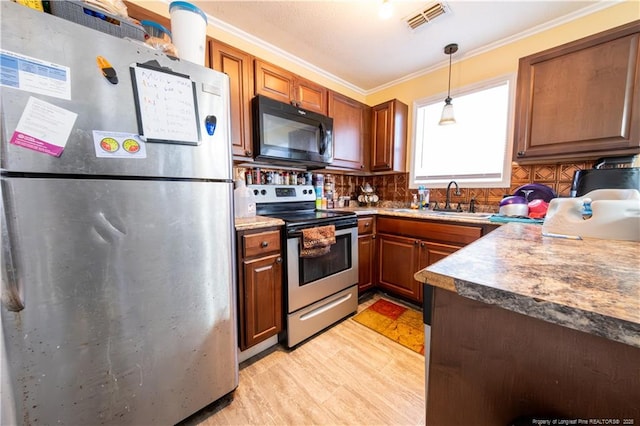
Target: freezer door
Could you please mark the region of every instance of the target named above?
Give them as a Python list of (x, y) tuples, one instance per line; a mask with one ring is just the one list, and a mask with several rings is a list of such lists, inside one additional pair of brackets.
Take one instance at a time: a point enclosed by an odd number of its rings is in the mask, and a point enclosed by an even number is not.
[[(3, 178), (1, 182), (3, 202), (3, 283), (2, 330), (8, 368), (1, 372), (11, 389), (2, 388), (4, 398), (13, 399), (16, 419), (2, 418), (0, 424), (58, 424), (65, 425), (124, 424), (174, 424), (236, 388), (238, 383), (234, 243), (231, 211), (232, 183)], [(3, 410), (4, 417), (13, 410)]]
[[(0, 163), (3, 170), (21, 172), (92, 175), (114, 175), (187, 178), (232, 179), (232, 166), (229, 127), (229, 81), (225, 74), (182, 60), (172, 59), (140, 42), (118, 38), (78, 24), (7, 1), (1, 1), (0, 6), (0, 19), (3, 60), (3, 83), (0, 87), (0, 130), (1, 136)], [(100, 147), (95, 148), (93, 131), (130, 133), (138, 136), (139, 132), (130, 65), (156, 61), (157, 66), (168, 72), (188, 76), (195, 84), (196, 102), (201, 140), (198, 146), (179, 144), (145, 143), (146, 157), (117, 157), (125, 148), (114, 146), (115, 152), (106, 157)], [(23, 115), (31, 97), (77, 115), (63, 153), (57, 157), (9, 143)], [(98, 56), (107, 60), (117, 74), (118, 84), (113, 84), (104, 77), (97, 64)], [(62, 93), (67, 81), (70, 86), (70, 99), (54, 96), (50, 84)], [(39, 118), (42, 126), (50, 126), (57, 116), (44, 114)], [(216, 124), (213, 136), (207, 133), (207, 119), (212, 122)], [(47, 74), (60, 67), (68, 67), (68, 73)], [(19, 77), (27, 90), (15, 89)], [(31, 117), (30, 128), (39, 127), (36, 118)], [(16, 60), (13, 54), (22, 56), (23, 60)]]

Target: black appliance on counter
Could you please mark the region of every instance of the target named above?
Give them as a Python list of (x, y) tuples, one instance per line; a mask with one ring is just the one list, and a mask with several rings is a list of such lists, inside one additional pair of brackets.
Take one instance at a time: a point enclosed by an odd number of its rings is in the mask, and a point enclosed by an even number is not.
[(333, 161), (333, 118), (268, 98), (259, 94), (252, 101), (254, 124), (254, 148), (256, 160), (265, 160), (272, 164), (303, 166), (309, 169), (325, 167)]
[(633, 157), (623, 157), (621, 158), (605, 158), (597, 160), (593, 169), (577, 170), (574, 173), (570, 196), (575, 197), (579, 197), (591, 191), (598, 189), (635, 189), (640, 190), (640, 167), (627, 167), (633, 161)]
[[(286, 343), (288, 347), (292, 347), (346, 317), (356, 312), (358, 303), (358, 253), (357, 218), (354, 212), (323, 210), (315, 210), (316, 193), (312, 185), (250, 185), (249, 189), (253, 190), (257, 215), (279, 218), (285, 222), (283, 247), (285, 248), (285, 269)], [(334, 225), (336, 242), (331, 247), (328, 253), (312, 257), (302, 256), (301, 251), (303, 230), (329, 225)]]

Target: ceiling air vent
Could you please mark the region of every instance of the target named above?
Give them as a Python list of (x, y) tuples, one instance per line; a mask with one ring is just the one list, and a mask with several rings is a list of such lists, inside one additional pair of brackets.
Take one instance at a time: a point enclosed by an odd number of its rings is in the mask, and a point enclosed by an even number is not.
[(413, 30), (423, 25), (448, 12), (448, 6), (444, 3), (432, 3), (412, 14), (408, 17), (405, 20), (410, 28)]

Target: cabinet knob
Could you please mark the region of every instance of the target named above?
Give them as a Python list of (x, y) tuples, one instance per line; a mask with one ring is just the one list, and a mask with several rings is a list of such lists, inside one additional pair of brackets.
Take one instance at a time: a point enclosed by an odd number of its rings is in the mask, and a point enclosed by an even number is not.
[(364, 164), (361, 164), (360, 167), (362, 169), (364, 169), (365, 165), (364, 167)]
[(250, 156), (252, 155), (252, 151), (248, 150), (245, 150), (245, 154), (246, 156)]
[(419, 245), (420, 241), (419, 240), (415, 240), (414, 243), (414, 245)]
[(372, 235), (372, 239), (376, 239), (376, 235)]
[(518, 151), (517, 154), (519, 157), (524, 156), (525, 156), (525, 151)]
[(261, 241), (261, 247), (264, 248), (268, 247), (269, 243), (267, 241), (263, 241), (262, 243)]
[(420, 245), (421, 247), (425, 247), (425, 243), (423, 242), (421, 242)]
[(370, 225), (370, 223), (365, 223), (364, 225), (365, 227), (369, 227)]
[(281, 262), (282, 264), (282, 259), (283, 258), (279, 257), (276, 259), (276, 263), (280, 264)]

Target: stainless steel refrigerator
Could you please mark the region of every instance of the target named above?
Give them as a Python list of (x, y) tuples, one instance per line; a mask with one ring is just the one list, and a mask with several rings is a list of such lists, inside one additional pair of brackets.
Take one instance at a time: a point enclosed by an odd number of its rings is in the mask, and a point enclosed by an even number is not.
[(2, 355), (1, 364), (2, 424), (117, 425), (174, 424), (235, 389), (238, 385), (232, 166), (229, 136), (229, 84), (225, 74), (169, 57), (138, 42), (122, 39), (7, 1), (1, 1), (1, 185), (2, 211)]

